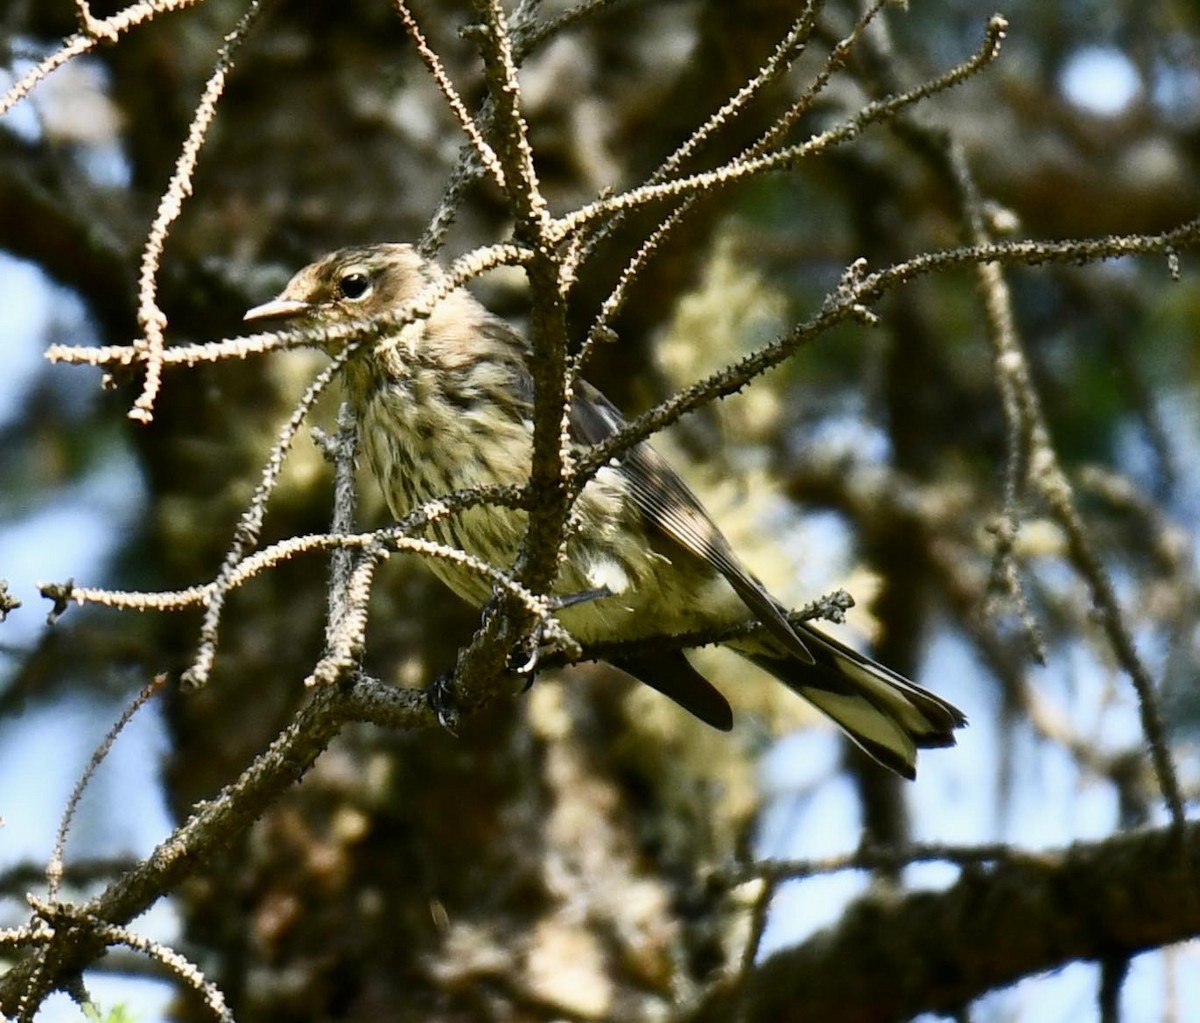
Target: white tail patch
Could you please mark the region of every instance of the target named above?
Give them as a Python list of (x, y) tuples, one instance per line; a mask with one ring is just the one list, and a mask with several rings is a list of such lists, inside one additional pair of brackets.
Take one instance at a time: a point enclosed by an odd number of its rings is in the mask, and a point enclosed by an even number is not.
[(898, 722), (910, 734), (920, 736), (928, 734), (931, 730), (929, 721), (906, 691), (898, 686), (897, 681), (882, 675), (870, 665), (859, 662), (838, 653), (836, 657), (839, 670), (845, 675), (853, 679), (864, 691), (871, 703), (886, 709), (885, 713)]
[[(857, 694), (836, 693), (826, 690), (805, 687), (800, 690), (800, 694), (839, 725), (864, 751), (898, 770), (907, 777), (911, 777), (915, 771), (917, 748), (908, 730), (865, 697)], [(900, 770), (900, 764), (908, 769)]]

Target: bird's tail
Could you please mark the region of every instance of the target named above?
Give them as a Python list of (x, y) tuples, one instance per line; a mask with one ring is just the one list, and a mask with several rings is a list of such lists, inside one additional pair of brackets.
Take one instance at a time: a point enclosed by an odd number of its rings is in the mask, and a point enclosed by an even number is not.
[(967, 723), (960, 709), (881, 664), (870, 659), (810, 626), (798, 625), (797, 632), (814, 657), (815, 664), (805, 663), (790, 655), (769, 635), (730, 644), (735, 650), (770, 673), (833, 720), (867, 755), (906, 778), (913, 779), (918, 748), (948, 747), (956, 744), (954, 731)]

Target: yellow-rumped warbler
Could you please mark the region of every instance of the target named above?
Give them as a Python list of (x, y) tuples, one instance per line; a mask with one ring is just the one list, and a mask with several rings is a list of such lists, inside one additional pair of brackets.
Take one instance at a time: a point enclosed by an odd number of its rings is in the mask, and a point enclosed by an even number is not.
[[(824, 712), (873, 758), (904, 777), (914, 777), (917, 748), (954, 746), (954, 730), (966, 724), (964, 715), (951, 704), (806, 624), (790, 625), (781, 606), (745, 568), (693, 493), (648, 443), (639, 443), (600, 469), (581, 492), (569, 516), (565, 552), (553, 590), (557, 595), (601, 594), (562, 606), (557, 617), (583, 646), (718, 628), (757, 618), (766, 629), (729, 645)], [(404, 326), (352, 357), (344, 371), (348, 396), (358, 419), (363, 450), (392, 513), (399, 518), (426, 501), (464, 488), (527, 482), (531, 457), (533, 392), (526, 339), (460, 288), (441, 299), (428, 318)], [(407, 244), (383, 244), (340, 250), (299, 271), (276, 299), (247, 311), (245, 320), (283, 319), (306, 325), (331, 325), (397, 310), (444, 274)], [(726, 698), (678, 652), (633, 656), (615, 665), (658, 690), (711, 726), (729, 731), (733, 716)], [(478, 504), (428, 526), (437, 539), (503, 568), (512, 564), (527, 524), (524, 511)], [(610, 436), (624, 424), (621, 415), (599, 391), (580, 380), (570, 408), (572, 439), (583, 447)], [(489, 580), (448, 559), (430, 559), (429, 566), (457, 595), (480, 607), (492, 596)]]

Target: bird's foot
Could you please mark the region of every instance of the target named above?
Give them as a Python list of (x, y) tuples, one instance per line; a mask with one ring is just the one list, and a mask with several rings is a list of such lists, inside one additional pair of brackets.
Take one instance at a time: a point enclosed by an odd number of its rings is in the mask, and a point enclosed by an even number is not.
[(545, 649), (543, 641), (543, 629), (540, 624), (514, 645), (508, 656), (508, 670), (523, 680), (521, 692), (527, 692), (535, 681), (537, 669)]
[(436, 677), (426, 690), (426, 700), (441, 726), (452, 735), (457, 736), (457, 727), (459, 720), (459, 713), (455, 697), (454, 676), (453, 670), (449, 670)]
[[(554, 643), (545, 639), (546, 628), (540, 622), (513, 647), (508, 657), (508, 667), (511, 672), (525, 679), (521, 692), (527, 692), (535, 681), (537, 669), (544, 654), (554, 648)], [(593, 600), (611, 596), (611, 592), (606, 586), (548, 599), (550, 610), (555, 611)]]

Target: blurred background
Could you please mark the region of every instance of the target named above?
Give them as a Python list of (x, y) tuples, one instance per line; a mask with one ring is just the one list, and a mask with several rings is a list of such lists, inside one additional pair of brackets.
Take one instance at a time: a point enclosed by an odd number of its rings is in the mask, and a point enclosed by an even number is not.
[[(960, 705), (972, 721), (955, 750), (924, 753), (915, 785), (884, 775), (792, 696), (731, 656), (698, 652), (735, 707), (735, 733), (719, 736), (601, 664), (556, 674), (464, 723), (460, 738), (350, 726), (286, 798), (137, 925), (189, 954), (225, 992), (239, 1020), (665, 1019), (740, 960), (752, 893), (707, 882), (708, 872), (752, 859), (824, 857), (906, 840), (1040, 850), (1166, 821), (1131, 684), (1116, 662), (1061, 530), (1028, 487), (1016, 494), (1010, 578), (998, 563), (1009, 439), (975, 275), (967, 268), (919, 279), (879, 303), (880, 323), (832, 330), (738, 395), (691, 415), (655, 442), (681, 469), (753, 569), (793, 607), (844, 586), (859, 602), (838, 634)], [(157, 18), (57, 70), (0, 120), (0, 576), (21, 604), (0, 627), (0, 927), (23, 923), (70, 792), (97, 743), (154, 673), (183, 671), (196, 651), (199, 616), (72, 608), (52, 627), (36, 585), (52, 581), (152, 591), (196, 585), (214, 577), (277, 430), (324, 359), (303, 352), (169, 370), (150, 426), (126, 418), (141, 380), (45, 361), (48, 344), (126, 344), (134, 337), (140, 250), (219, 46), (245, 5), (212, 1)], [(173, 344), (237, 335), (243, 310), (273, 295), (296, 268), (343, 244), (420, 238), (454, 166), (462, 136), (389, 4), (312, 5), (279, 0), (240, 53), (200, 158), (193, 195), (168, 239), (159, 286)], [(1200, 300), (1194, 256), (1181, 252), (1181, 279), (1152, 257), (1009, 271), (1017, 322), (1054, 444), (1160, 700), (1189, 814), (1200, 782), (1196, 548), (1200, 509)], [(1200, 198), (1200, 10), (1192, 2), (1008, 2), (1004, 52), (988, 70), (920, 104), (914, 117), (960, 141), (1002, 236), (1055, 240), (1165, 231), (1197, 215)], [(596, 346), (587, 375), (630, 415), (811, 318), (855, 258), (877, 268), (966, 240), (950, 186), (913, 133), (878, 126), (841, 147), (704, 199), (640, 275), (609, 344)], [(763, 63), (799, 11), (783, 0), (608, 3), (537, 45), (523, 62), (522, 93), (540, 175), (555, 214), (642, 180)], [(212, 681), (198, 693), (168, 687), (133, 719), (86, 791), (66, 849), (68, 893), (96, 891), (235, 777), (292, 717), (323, 642), (326, 563), (308, 557), (259, 577), (231, 598)], [(850, 116), (872, 98), (928, 80), (977, 50), (995, 5), (962, 0), (886, 10), (788, 138), (797, 142)], [(447, 666), (478, 620), (413, 559), (392, 558), (375, 587), (365, 666), (396, 684), (422, 686)], [(782, 885), (771, 901), (759, 958), (835, 926), (853, 898), (891, 886), (945, 888), (961, 871), (945, 863), (878, 875), (856, 870)], [(960, 1018), (1021, 1021), (1100, 1020), (1100, 967), (1080, 961), (978, 997)], [(693, 166), (715, 166), (758, 137), (812, 82), (861, 9), (830, 1), (796, 65), (702, 150)], [(1187, 1021), (1200, 1003), (1200, 943), (1148, 950), (1130, 961), (1112, 1018)], [(264, 541), (328, 528), (331, 472), (305, 433), (290, 459), (268, 515)], [(72, 5), (11, 0), (0, 13), (0, 88), (6, 89), (76, 29)], [(112, 955), (85, 978), (103, 1008), (125, 1003), (138, 1020), (203, 1015), (132, 955)], [(412, 3), (415, 16), (473, 111), (484, 90), (464, 3)], [(623, 222), (585, 267), (570, 310), (579, 337), (662, 209)], [(492, 186), (466, 188), (442, 258), (507, 237), (508, 210)], [(496, 272), (476, 285), (488, 306), (519, 323), (525, 309), (520, 273)], [(362, 525), (384, 521), (379, 496), (362, 480)], [(79, 1017), (61, 994), (37, 1018)], [(548, 23), (567, 5), (527, 4)], [(336, 395), (314, 417), (330, 429)]]

